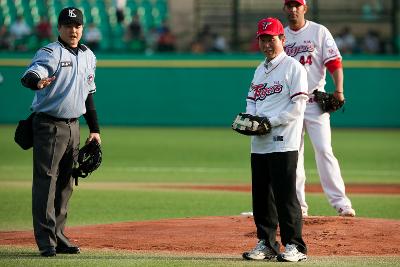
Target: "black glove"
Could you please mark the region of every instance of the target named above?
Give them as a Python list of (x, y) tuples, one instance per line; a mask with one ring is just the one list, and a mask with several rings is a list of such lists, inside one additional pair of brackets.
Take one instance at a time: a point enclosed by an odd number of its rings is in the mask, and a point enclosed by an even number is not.
[(235, 119), (232, 125), (232, 129), (240, 133), (240, 134), (249, 135), (263, 135), (267, 134), (271, 132), (271, 126), (270, 122), (267, 117), (261, 117), (248, 114), (244, 113), (239, 113)]
[(314, 93), (314, 98), (315, 100), (321, 108), (323, 112), (332, 112), (336, 111), (342, 107), (344, 105), (345, 101), (341, 101), (335, 98), (333, 94), (328, 93), (316, 90), (314, 90), (313, 95)]
[(100, 166), (102, 159), (102, 153), (100, 145), (96, 140), (92, 140), (92, 141), (84, 146), (79, 150), (78, 160), (78, 164), (73, 170), (72, 175), (75, 179), (76, 178), (80, 177), (85, 178)]

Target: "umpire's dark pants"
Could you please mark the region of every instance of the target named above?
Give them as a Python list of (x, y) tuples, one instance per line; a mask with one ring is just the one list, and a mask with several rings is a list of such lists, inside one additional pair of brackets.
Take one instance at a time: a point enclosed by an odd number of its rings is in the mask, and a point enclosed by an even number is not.
[(68, 203), (73, 191), (73, 179), (71, 176), (73, 165), (77, 158), (79, 151), (79, 121), (77, 120), (71, 122), (65, 121), (57, 120), (40, 113), (35, 115), (33, 122), (33, 135), (34, 139), (33, 152), (33, 174), (32, 197), (32, 210), (34, 233), (39, 250), (43, 251), (54, 248), (59, 244), (70, 246), (69, 239), (63, 234), (67, 217)]
[(301, 208), (296, 195), (296, 173), (298, 154), (298, 151), (282, 152), (263, 154), (251, 154), (252, 182), (253, 211), (254, 219), (257, 229), (257, 238), (266, 240), (266, 245), (279, 254), (279, 244), (276, 240), (277, 227), (279, 222), (281, 240), (283, 245), (290, 244), (295, 244), (300, 252), (307, 253), (307, 249), (305, 243), (302, 238), (302, 217)]

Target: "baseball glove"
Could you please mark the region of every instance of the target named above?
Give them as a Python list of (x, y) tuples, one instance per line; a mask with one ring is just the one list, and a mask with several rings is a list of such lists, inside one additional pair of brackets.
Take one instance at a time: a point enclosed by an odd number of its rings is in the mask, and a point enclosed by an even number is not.
[(81, 177), (84, 178), (86, 177), (94, 171), (100, 166), (102, 159), (102, 153), (100, 145), (97, 141), (93, 140), (87, 144), (82, 147), (79, 151), (78, 160), (78, 165), (73, 169), (72, 176), (75, 178)]
[(243, 113), (239, 113), (235, 119), (232, 125), (232, 129), (243, 135), (263, 135), (267, 134), (271, 132), (271, 126), (270, 122), (267, 117), (263, 117), (255, 116), (249, 114)]
[(341, 101), (335, 98), (333, 94), (328, 93), (316, 90), (314, 90), (313, 95), (314, 93), (314, 98), (315, 100), (321, 108), (323, 112), (334, 112), (341, 108), (344, 105), (345, 101)]

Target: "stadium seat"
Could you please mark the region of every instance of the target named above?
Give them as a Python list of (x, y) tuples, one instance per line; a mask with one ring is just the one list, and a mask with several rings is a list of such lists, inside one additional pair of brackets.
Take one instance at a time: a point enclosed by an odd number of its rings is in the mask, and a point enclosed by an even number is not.
[[(116, 12), (113, 0), (0, 0), (0, 21), (1, 25), (11, 25), (15, 20), (18, 14), (22, 14), (29, 26), (33, 29), (42, 16), (47, 16), (52, 24), (53, 36), (58, 36), (57, 23), (57, 16), (62, 9), (69, 6), (75, 6), (81, 9), (84, 14), (86, 24), (94, 22), (99, 28), (102, 33), (103, 39), (100, 46), (100, 50), (107, 51), (111, 50), (118, 51), (126, 49), (130, 51), (139, 52), (143, 51), (144, 47), (143, 42), (133, 42), (128, 45), (124, 42), (124, 33), (126, 25), (128, 25), (134, 14), (138, 14), (145, 34), (151, 27), (160, 26), (167, 16), (167, 0), (126, 0), (126, 7), (124, 11), (125, 19), (120, 24), (116, 19)], [(26, 41), (26, 45), (33, 50), (43, 45), (38, 43), (37, 38), (33, 37)]]
[[(157, 0), (155, 4), (155, 7), (158, 12), (158, 16), (157, 20), (159, 24), (157, 25), (161, 25), (161, 24), (167, 17), (167, 2), (164, 0)], [(154, 17), (154, 14), (153, 15)]]
[(125, 32), (124, 26), (120, 24), (115, 24), (117, 25), (114, 25), (112, 33), (112, 49), (117, 51), (121, 51), (126, 50), (126, 45), (124, 41), (124, 30)]

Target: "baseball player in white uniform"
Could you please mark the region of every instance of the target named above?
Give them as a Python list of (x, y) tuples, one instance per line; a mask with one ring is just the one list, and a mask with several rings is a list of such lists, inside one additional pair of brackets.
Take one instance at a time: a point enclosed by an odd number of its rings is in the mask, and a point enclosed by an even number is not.
[(297, 195), (302, 208), (303, 216), (308, 216), (308, 206), (305, 199), (305, 183), (306, 177), (304, 167), (304, 134), (306, 130), (313, 145), (317, 167), (323, 189), (327, 196), (330, 203), (337, 211), (340, 216), (355, 216), (355, 212), (349, 199), (345, 193), (345, 187), (338, 162), (333, 153), (331, 143), (330, 114), (322, 112), (318, 104), (313, 101), (313, 92), (316, 88), (320, 91), (325, 91), (324, 87), (326, 83), (326, 68), (332, 76), (335, 86), (334, 96), (340, 100), (344, 100), (343, 81), (343, 71), (340, 53), (331, 34), (325, 26), (304, 19), (307, 9), (306, 0), (284, 0), (284, 12), (287, 16), (289, 25), (285, 29), (286, 40), (285, 47), (286, 54), (296, 59), (303, 65), (307, 72), (308, 84), (308, 93), (310, 97), (307, 103), (304, 118), (304, 124), (299, 152), (299, 157), (297, 171)]
[[(267, 18), (259, 21), (257, 34), (260, 49), (267, 58), (256, 68), (247, 99), (246, 113), (269, 119), (272, 127), (271, 132), (265, 135), (251, 137), (251, 145), (252, 196), (254, 220), (257, 230), (258, 243), (253, 250), (243, 253), (243, 258), (249, 260), (272, 260), (276, 258), (280, 261), (297, 261), (306, 260), (307, 249), (302, 236), (302, 217), (301, 208), (296, 195), (296, 171), (304, 111), (308, 96), (307, 75), (301, 64), (284, 53), (283, 46), (285, 40), (283, 27), (280, 21), (274, 18)], [(281, 240), (286, 250), (280, 255), (279, 244), (276, 240), (276, 234), (279, 222)]]

